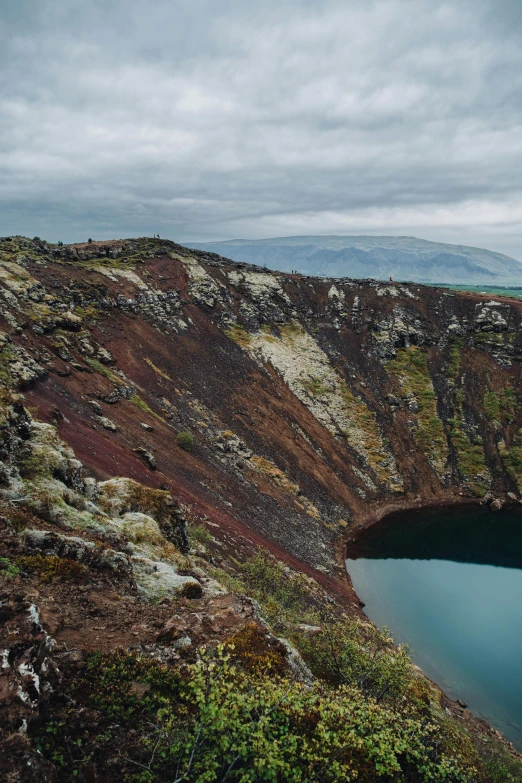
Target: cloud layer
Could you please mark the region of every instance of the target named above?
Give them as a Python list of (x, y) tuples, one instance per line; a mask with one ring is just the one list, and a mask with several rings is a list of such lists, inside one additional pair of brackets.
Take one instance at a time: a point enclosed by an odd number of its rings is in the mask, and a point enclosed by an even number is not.
[(262, 0), (257, 5), (231, 0), (220, 4), (212, 0), (90, 0), (6, 0), (0, 26), (0, 234), (22, 233), (66, 240), (159, 233), (182, 241), (306, 233), (391, 233), (486, 246), (522, 258), (522, 7), (517, 0), (324, 0)]

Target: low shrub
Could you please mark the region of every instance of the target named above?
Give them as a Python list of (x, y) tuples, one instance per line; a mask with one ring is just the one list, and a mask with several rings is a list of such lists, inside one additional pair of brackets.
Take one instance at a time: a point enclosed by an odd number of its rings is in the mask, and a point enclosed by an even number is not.
[(75, 561), (67, 558), (62, 558), (54, 556), (44, 556), (37, 554), (19, 557), (16, 564), (24, 571), (34, 572), (39, 574), (43, 582), (51, 582), (55, 580), (68, 581), (81, 581), (86, 573), (86, 567)]
[(194, 439), (192, 434), (188, 432), (180, 432), (176, 438), (176, 444), (181, 448), (186, 451), (191, 451), (193, 445)]
[(198, 543), (205, 547), (210, 546), (213, 540), (211, 535), (207, 529), (203, 525), (189, 524), (187, 526), (187, 531), (190, 544)]
[(114, 763), (114, 747), (118, 747), (118, 769), (121, 780), (147, 783), (168, 781), (250, 783), (303, 783), (307, 781), (338, 783), (353, 779), (365, 783), (376, 780), (418, 783), (462, 783), (476, 778), (457, 745), (452, 751), (447, 746), (442, 728), (400, 703), (395, 709), (366, 696), (354, 686), (342, 685), (334, 689), (317, 683), (310, 688), (279, 675), (252, 673), (237, 665), (221, 646), (215, 653), (203, 652), (199, 661), (178, 671), (157, 661), (122, 651), (90, 656), (85, 674), (73, 684), (75, 697), (97, 711), (96, 736), (85, 730), (84, 720), (76, 720), (72, 710), (69, 721), (52, 718), (37, 734), (37, 744), (43, 755), (54, 760), (60, 769), (59, 780), (72, 781), (87, 772), (95, 757), (97, 771), (103, 778)]
[(18, 566), (7, 558), (3, 557), (0, 557), (0, 576), (6, 579), (10, 579), (19, 574), (20, 570)]

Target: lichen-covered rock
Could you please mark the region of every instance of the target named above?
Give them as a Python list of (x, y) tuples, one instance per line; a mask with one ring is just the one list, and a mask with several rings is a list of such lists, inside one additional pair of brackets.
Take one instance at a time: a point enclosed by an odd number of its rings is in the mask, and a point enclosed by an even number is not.
[(0, 380), (5, 386), (15, 388), (25, 388), (35, 382), (38, 378), (42, 377), (47, 373), (46, 369), (36, 362), (25, 349), (15, 344), (7, 334), (0, 332)]
[(142, 447), (138, 447), (133, 450), (146, 465), (152, 470), (156, 470), (157, 466), (156, 459), (152, 453), (146, 449)]
[(510, 309), (508, 306), (496, 301), (490, 301), (486, 303), (480, 303), (476, 305), (475, 327), (484, 332), (501, 332), (508, 330), (508, 321)]
[(382, 358), (393, 358), (396, 354), (396, 349), (407, 347), (411, 345), (424, 345), (427, 340), (427, 331), (415, 312), (411, 312), (396, 304), (390, 314), (377, 323), (374, 328), (373, 337), (376, 348), (377, 355)]
[(127, 538), (132, 542), (136, 544), (145, 544), (158, 545), (165, 544), (165, 539), (156, 520), (150, 516), (139, 512), (127, 512), (117, 519), (117, 523), (123, 534)]
[(101, 508), (112, 517), (121, 517), (130, 512), (138, 512), (153, 518), (157, 522), (164, 537), (184, 552), (188, 551), (187, 524), (179, 505), (167, 491), (148, 488), (131, 479), (122, 477), (108, 480), (99, 484), (99, 493), (98, 502)]
[(114, 364), (115, 362), (114, 358), (110, 352), (106, 349), (100, 346), (96, 352), (96, 356), (102, 363), (107, 365)]
[(180, 575), (173, 566), (166, 562), (150, 559), (141, 555), (132, 555), (131, 561), (139, 592), (148, 600), (159, 600), (183, 595), (189, 598), (200, 598), (203, 594), (203, 589), (199, 581), (192, 577)]
[(49, 531), (35, 530), (26, 530), (24, 533), (27, 547), (37, 551), (47, 557), (52, 556), (72, 560), (100, 571), (107, 571), (120, 579), (124, 579), (131, 584), (133, 580), (133, 571), (129, 559), (124, 553), (109, 549), (100, 549), (91, 541), (87, 541), (77, 536), (64, 536)]
[(100, 416), (98, 420), (101, 425), (105, 429), (112, 432), (116, 432), (118, 429), (117, 425), (110, 419), (104, 416)]

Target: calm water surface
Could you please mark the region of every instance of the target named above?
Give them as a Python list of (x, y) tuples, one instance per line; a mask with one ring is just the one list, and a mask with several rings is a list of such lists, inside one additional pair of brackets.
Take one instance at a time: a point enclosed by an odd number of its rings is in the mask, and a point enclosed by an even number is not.
[(405, 642), (410, 646), (414, 661), (452, 697), (464, 700), (475, 714), (483, 716), (510, 739), (518, 748), (522, 750), (522, 511), (495, 513), (480, 509), (474, 510), (416, 512), (388, 519), (368, 531), (350, 548), (347, 567), (358, 596), (366, 603), (365, 612), (377, 626), (387, 626), (397, 642)]

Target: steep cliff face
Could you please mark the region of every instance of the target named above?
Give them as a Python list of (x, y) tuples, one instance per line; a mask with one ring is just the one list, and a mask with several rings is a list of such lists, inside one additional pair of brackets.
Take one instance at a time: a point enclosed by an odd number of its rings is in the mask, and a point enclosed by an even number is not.
[[(521, 398), (522, 308), (520, 302), (419, 286), (342, 279), (330, 280), (279, 274), (158, 240), (127, 240), (62, 247), (16, 237), (0, 241), (2, 373), (8, 383), (21, 389), (42, 420), (52, 422), (97, 479), (125, 475), (155, 487), (166, 486), (231, 547), (263, 546), (328, 578), (340, 571), (336, 548), (354, 526), (397, 506), (483, 497), (489, 492), (514, 502), (522, 488)], [(195, 438), (190, 453), (175, 444), (180, 431), (189, 431)]]

